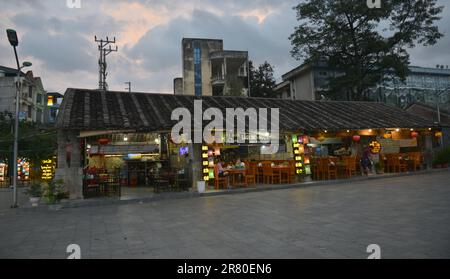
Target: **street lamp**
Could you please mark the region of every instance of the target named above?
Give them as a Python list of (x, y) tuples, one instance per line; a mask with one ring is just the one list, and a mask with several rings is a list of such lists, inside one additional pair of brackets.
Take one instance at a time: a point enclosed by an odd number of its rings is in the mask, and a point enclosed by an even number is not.
[(18, 39), (16, 31), (12, 29), (7, 29), (7, 36), (10, 43), (14, 50), (17, 65), (16, 96), (15, 111), (14, 134), (14, 148), (13, 153), (14, 151), (13, 158), (13, 190), (14, 194), (13, 199), (13, 205), (10, 207), (14, 208), (18, 207), (17, 200), (17, 172), (18, 142), (19, 115), (20, 106), (19, 104), (20, 102), (20, 95), (21, 85), (20, 78), (21, 68), (29, 67), (33, 64), (29, 62), (25, 62), (20, 66), (16, 48), (18, 45)]

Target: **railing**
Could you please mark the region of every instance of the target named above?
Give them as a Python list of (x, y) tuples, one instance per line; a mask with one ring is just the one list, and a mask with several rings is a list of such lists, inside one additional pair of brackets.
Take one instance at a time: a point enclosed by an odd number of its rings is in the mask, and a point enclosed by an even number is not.
[(213, 85), (216, 84), (224, 84), (225, 82), (225, 77), (223, 76), (214, 76), (212, 77), (211, 78), (211, 82)]

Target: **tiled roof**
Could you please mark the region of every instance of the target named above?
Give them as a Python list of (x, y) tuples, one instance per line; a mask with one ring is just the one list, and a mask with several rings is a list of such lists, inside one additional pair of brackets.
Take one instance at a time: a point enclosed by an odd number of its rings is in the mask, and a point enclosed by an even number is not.
[[(4, 73), (7, 77), (13, 76), (13, 77), (17, 75), (17, 69), (12, 68), (3, 66), (0, 66), (0, 71)], [(26, 74), (21, 71), (21, 76), (23, 76)]]
[[(405, 110), (409, 113), (437, 123), (438, 119), (437, 107), (429, 105), (430, 104), (419, 103), (417, 102), (412, 104)], [(447, 110), (441, 107), (440, 107), (439, 113), (440, 111), (440, 126), (446, 127), (450, 127), (450, 111)]]
[(113, 129), (147, 131), (169, 131), (177, 121), (171, 121), (171, 113), (176, 108), (185, 107), (193, 114), (194, 100), (203, 100), (203, 110), (210, 108), (218, 108), (225, 114), (226, 108), (279, 108), (280, 118), (280, 129), (286, 131), (312, 131), (322, 129), (334, 130), (349, 129), (390, 128), (420, 128), (435, 127), (433, 123), (422, 118), (407, 113), (400, 109), (373, 102), (344, 102), (304, 101), (238, 97), (224, 96), (226, 97), (189, 96), (166, 94), (134, 93), (78, 89), (68, 89), (64, 96), (57, 122), (57, 127), (61, 129), (80, 130), (108, 130)]

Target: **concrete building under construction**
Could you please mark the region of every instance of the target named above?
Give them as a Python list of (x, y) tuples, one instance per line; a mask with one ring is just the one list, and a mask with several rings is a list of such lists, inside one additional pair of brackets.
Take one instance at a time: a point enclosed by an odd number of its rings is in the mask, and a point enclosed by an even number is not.
[(226, 95), (243, 96), (248, 96), (248, 51), (223, 50), (223, 40), (211, 39), (182, 38), (182, 71), (183, 77), (174, 79), (174, 93), (182, 95), (209, 96), (222, 96)]

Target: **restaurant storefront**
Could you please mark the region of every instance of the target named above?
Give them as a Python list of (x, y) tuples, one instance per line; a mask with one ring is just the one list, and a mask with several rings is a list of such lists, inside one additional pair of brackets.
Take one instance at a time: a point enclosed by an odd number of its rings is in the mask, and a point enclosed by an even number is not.
[[(57, 176), (64, 178), (74, 198), (109, 195), (120, 196), (123, 189), (149, 189), (153, 192), (182, 191), (196, 191), (200, 181), (205, 182), (205, 191), (218, 191), (244, 187), (258, 187), (266, 185), (280, 185), (315, 180), (337, 179), (365, 175), (374, 175), (387, 172), (400, 172), (413, 171), (430, 167), (432, 159), (430, 151), (440, 132), (434, 124), (400, 110), (376, 103), (334, 102), (312, 102), (232, 97), (203, 97), (115, 92), (105, 92), (94, 90), (69, 89), (66, 93), (58, 120), (58, 165)], [(256, 143), (249, 140), (240, 143), (226, 141), (205, 143), (194, 143), (188, 140), (179, 143), (171, 137), (171, 129), (177, 122), (171, 119), (173, 110), (182, 107), (192, 112), (194, 100), (203, 100), (203, 109), (216, 108), (223, 112), (228, 108), (279, 108), (279, 134), (277, 152), (265, 152), (275, 147), (268, 143)], [(255, 133), (248, 132), (246, 138), (250, 139)], [(90, 108), (87, 104), (96, 104)]]
[[(426, 137), (429, 136), (437, 142), (439, 135), (429, 129), (412, 129), (390, 128), (386, 129), (370, 129), (333, 131), (325, 130), (313, 132), (293, 133), (287, 133), (281, 136), (278, 152), (272, 155), (261, 155), (261, 149), (270, 148), (270, 145), (251, 145), (247, 144), (235, 145), (221, 144), (203, 145), (202, 152), (203, 180), (207, 182), (210, 190), (224, 189), (235, 187), (250, 187), (262, 184), (285, 184), (316, 180), (322, 180), (348, 178), (356, 176), (381, 174), (386, 173), (415, 171), (426, 168)], [(361, 163), (363, 156), (367, 156), (370, 161), (367, 173)], [(225, 178), (220, 176), (218, 168), (220, 162), (221, 172), (226, 173)]]
[(98, 133), (89, 132), (80, 135), (81, 149), (83, 153), (83, 197), (120, 196), (123, 190), (131, 191), (138, 188), (145, 188), (153, 192), (168, 191), (183, 191), (189, 188), (187, 181), (188, 158), (189, 150), (187, 145), (172, 143), (166, 134), (154, 133), (140, 133), (128, 132), (106, 133), (102, 132)]

